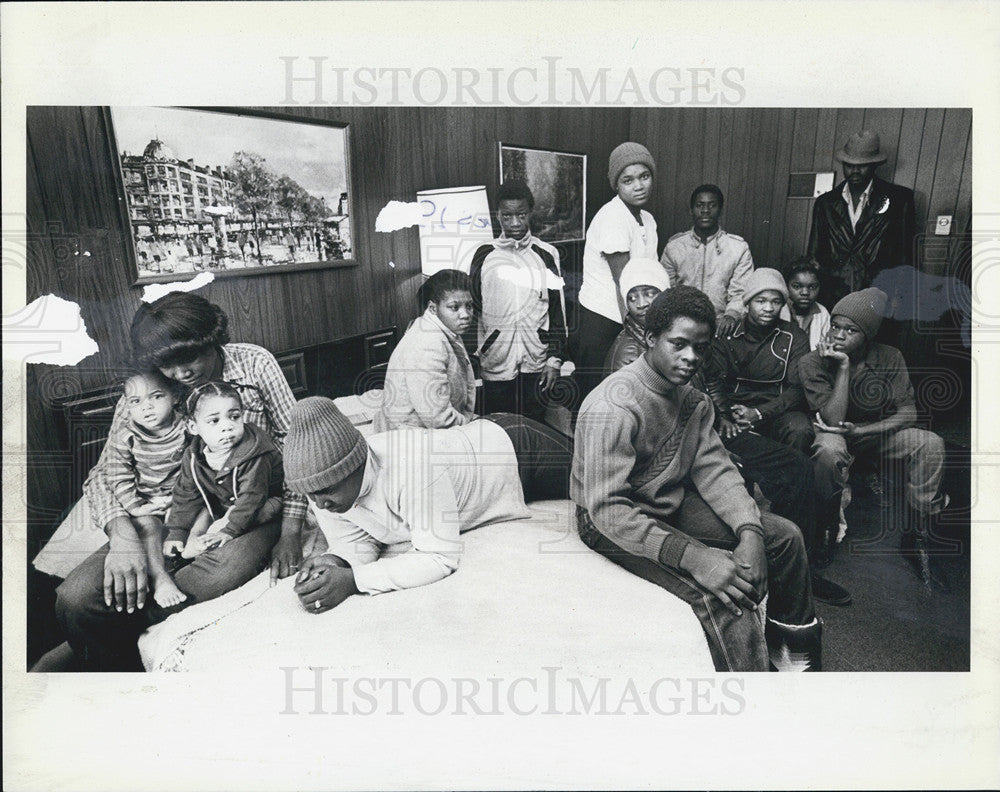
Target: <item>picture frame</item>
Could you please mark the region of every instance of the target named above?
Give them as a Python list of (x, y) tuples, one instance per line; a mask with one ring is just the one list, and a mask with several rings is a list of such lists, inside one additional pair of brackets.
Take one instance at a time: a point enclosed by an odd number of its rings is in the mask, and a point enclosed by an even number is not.
[(532, 231), (538, 238), (550, 243), (584, 241), (586, 228), (586, 188), (587, 154), (511, 145), (500, 142), (499, 147), (501, 185), (505, 180), (513, 178), (525, 181), (531, 189), (535, 202), (532, 218)]
[(127, 235), (124, 248), (137, 285), (188, 280), (206, 271), (223, 278), (355, 265), (349, 125), (241, 108), (195, 107), (110, 106), (105, 112), (119, 192), (119, 204)]

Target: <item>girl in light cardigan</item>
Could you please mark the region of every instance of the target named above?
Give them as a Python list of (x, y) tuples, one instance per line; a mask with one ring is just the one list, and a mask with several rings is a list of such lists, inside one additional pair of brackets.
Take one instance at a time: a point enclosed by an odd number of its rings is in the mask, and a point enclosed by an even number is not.
[(375, 431), (380, 432), (407, 426), (430, 428), (444, 428), (462, 425), (474, 419), (476, 388), (472, 366), (461, 336), (471, 328), (473, 319), (473, 301), (469, 277), (460, 271), (448, 269), (431, 276), (422, 286), (419, 295), (424, 311), (409, 327), (391, 356), (388, 364), (381, 408), (374, 418)]

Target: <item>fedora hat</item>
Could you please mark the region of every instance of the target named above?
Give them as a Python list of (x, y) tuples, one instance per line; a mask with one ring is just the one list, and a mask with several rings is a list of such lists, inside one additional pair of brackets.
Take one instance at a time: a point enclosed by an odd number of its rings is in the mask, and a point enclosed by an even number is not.
[(885, 163), (887, 156), (881, 151), (879, 134), (865, 130), (852, 135), (842, 149), (836, 153), (836, 158), (841, 162), (854, 165), (877, 164)]

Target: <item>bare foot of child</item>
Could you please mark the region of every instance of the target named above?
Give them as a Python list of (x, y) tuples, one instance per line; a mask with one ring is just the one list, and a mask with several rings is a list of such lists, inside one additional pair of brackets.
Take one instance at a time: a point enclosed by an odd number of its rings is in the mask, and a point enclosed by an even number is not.
[(159, 606), (163, 608), (167, 608), (182, 603), (188, 596), (179, 589), (169, 575), (165, 575), (153, 581), (153, 593), (154, 599)]

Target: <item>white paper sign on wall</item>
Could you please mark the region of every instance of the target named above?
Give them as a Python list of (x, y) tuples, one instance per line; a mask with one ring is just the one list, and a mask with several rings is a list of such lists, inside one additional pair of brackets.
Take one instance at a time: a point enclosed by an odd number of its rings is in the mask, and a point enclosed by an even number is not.
[(442, 269), (451, 268), (469, 272), (472, 257), (477, 247), (494, 239), (486, 190), (484, 186), (465, 187), (419, 191), (417, 196), (421, 217), (419, 228), (422, 273), (428, 277)]

